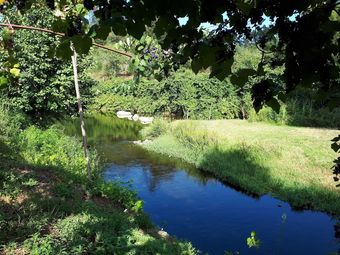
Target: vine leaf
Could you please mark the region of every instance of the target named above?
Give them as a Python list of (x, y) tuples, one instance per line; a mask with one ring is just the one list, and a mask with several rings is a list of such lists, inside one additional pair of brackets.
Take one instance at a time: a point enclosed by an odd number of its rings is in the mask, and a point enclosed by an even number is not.
[(239, 86), (240, 87), (244, 86), (248, 81), (249, 77), (250, 76), (254, 75), (257, 73), (254, 69), (250, 69), (248, 68), (246, 69), (242, 69), (236, 72), (235, 74), (231, 75), (230, 81), (235, 85)]
[(87, 54), (89, 51), (92, 45), (92, 39), (88, 36), (80, 35), (76, 35), (70, 38), (73, 43), (77, 53), (80, 54)]
[(70, 40), (68, 39), (64, 40), (63, 40), (57, 47), (55, 51), (55, 55), (60, 58), (65, 60), (69, 60), (71, 57), (73, 53), (71, 49), (71, 47)]
[(276, 98), (274, 97), (273, 96), (270, 100), (266, 101), (266, 105), (270, 107), (278, 114), (279, 114), (280, 110), (280, 104)]

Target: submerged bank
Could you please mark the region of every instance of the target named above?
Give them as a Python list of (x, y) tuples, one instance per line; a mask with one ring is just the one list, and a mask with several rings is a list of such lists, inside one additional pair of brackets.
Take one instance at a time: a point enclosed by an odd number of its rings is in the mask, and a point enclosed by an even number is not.
[(152, 142), (142, 146), (148, 150), (158, 152), (176, 158), (180, 158), (189, 163), (193, 164), (198, 168), (212, 173), (221, 180), (258, 196), (268, 194), (290, 203), (296, 209), (312, 209), (340, 215), (340, 190), (336, 188), (332, 178), (331, 165), (336, 155), (330, 148), (330, 140), (339, 133), (335, 130), (290, 127), (284, 126), (277, 126), (260, 123), (249, 123), (244, 121), (226, 120), (220, 121), (176, 121), (169, 124), (158, 121), (146, 128), (143, 132), (145, 137), (153, 138)]

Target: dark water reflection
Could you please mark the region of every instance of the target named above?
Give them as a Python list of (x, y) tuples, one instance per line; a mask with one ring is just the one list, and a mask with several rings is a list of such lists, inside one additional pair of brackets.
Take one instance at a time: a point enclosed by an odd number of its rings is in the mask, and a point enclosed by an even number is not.
[[(139, 127), (132, 122), (103, 116), (97, 116), (86, 120), (92, 145), (96, 147), (107, 165), (104, 177), (107, 181), (118, 179), (124, 181), (133, 180), (133, 185), (139, 195), (145, 202), (145, 210), (156, 224), (163, 228), (172, 235), (189, 240), (199, 249), (210, 254), (222, 254), (226, 250), (248, 254), (328, 254), (335, 253), (340, 250), (339, 237), (339, 228), (336, 224), (336, 220), (326, 214), (309, 211), (293, 211), (288, 204), (268, 196), (254, 198), (236, 190), (216, 180), (213, 176), (204, 173), (185, 163), (157, 154), (148, 152), (126, 140), (137, 140)], [(254, 229), (257, 233), (258, 237), (261, 241), (261, 246), (259, 250), (247, 248), (246, 239)], [(75, 134), (78, 127), (73, 124), (68, 125), (67, 131)]]

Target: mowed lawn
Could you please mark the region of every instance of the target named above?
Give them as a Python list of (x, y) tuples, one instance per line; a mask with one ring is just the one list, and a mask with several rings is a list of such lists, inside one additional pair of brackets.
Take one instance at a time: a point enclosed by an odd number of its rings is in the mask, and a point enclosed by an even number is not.
[(291, 203), (294, 207), (306, 209), (315, 209), (336, 214), (340, 214), (340, 190), (334, 181), (331, 168), (337, 155), (331, 148), (331, 139), (338, 135), (339, 130), (282, 126), (238, 120), (217, 120), (205, 121), (182, 120), (169, 123), (168, 131), (152, 141), (145, 148), (175, 157), (181, 158), (188, 162), (193, 163), (199, 168), (213, 173), (219, 178), (247, 191), (258, 195), (269, 194)]

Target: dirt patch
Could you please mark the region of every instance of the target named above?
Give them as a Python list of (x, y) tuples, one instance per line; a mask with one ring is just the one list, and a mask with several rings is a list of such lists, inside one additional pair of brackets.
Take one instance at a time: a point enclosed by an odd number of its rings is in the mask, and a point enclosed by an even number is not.
[(0, 255), (4, 255), (8, 254), (15, 255), (25, 255), (29, 253), (23, 248), (15, 248), (13, 249), (6, 249), (0, 250)]

